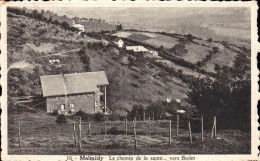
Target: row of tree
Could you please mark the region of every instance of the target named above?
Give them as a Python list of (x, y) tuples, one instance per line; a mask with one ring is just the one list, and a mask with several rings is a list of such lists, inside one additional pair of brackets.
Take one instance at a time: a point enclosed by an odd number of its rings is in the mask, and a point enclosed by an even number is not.
[(43, 10), (40, 12), (39, 13), (36, 9), (31, 12), (28, 12), (27, 10), (20, 8), (12, 7), (8, 7), (7, 10), (8, 12), (13, 13), (18, 15), (22, 15), (32, 18), (49, 23), (56, 25), (58, 25), (62, 27), (63, 29), (68, 30), (75, 32), (76, 31), (80, 31), (76, 28), (71, 26), (68, 21), (64, 20), (66, 21), (61, 22), (56, 19), (53, 19), (53, 16), (49, 16), (49, 18), (45, 17), (44, 15), (45, 11)]

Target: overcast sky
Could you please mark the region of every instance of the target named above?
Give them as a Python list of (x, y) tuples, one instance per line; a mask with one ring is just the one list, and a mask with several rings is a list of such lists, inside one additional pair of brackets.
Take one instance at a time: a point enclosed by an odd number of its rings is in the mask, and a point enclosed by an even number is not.
[[(96, 8), (90, 7), (86, 8), (76, 7), (72, 8), (64, 7), (63, 8), (59, 7), (51, 7), (47, 8), (44, 8), (44, 10), (49, 10), (54, 12), (60, 15), (67, 15), (68, 17), (72, 17), (76, 16), (81, 17), (101, 19), (118, 21), (121, 20), (127, 21), (126, 19), (130, 20), (134, 19), (138, 19), (143, 18), (141, 19), (160, 18), (178, 18), (190, 16), (203, 15), (201, 14), (219, 16), (223, 15), (228, 16), (240, 17), (240, 20), (249, 18), (250, 14), (250, 10), (245, 8), (230, 8), (232, 7), (226, 8), (192, 8), (188, 7), (184, 8), (161, 8), (139, 8), (133, 7), (125, 8), (127, 7), (121, 8), (114, 8), (104, 7)], [(42, 9), (41, 7), (36, 9)]]

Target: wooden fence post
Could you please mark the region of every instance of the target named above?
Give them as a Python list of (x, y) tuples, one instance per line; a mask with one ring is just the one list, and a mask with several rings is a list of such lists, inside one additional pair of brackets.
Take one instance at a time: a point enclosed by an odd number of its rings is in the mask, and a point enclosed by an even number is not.
[(106, 121), (104, 121), (104, 134), (106, 137)]
[(143, 115), (143, 122), (145, 122), (145, 110), (144, 108)]
[(178, 137), (179, 135), (179, 115), (177, 115), (177, 126), (176, 133)]
[(75, 121), (73, 121), (73, 125), (74, 139), (74, 144), (76, 148), (77, 146), (77, 141), (76, 138), (77, 140), (76, 135), (76, 125)]
[(169, 146), (171, 146), (171, 130), (172, 132), (171, 127), (171, 119), (169, 122)]
[(127, 124), (127, 118), (125, 118), (125, 135), (127, 135), (127, 127), (128, 129)]
[(155, 120), (155, 113), (153, 109), (153, 120)]
[(104, 133), (103, 132), (103, 124), (101, 123), (100, 125), (101, 129), (101, 133), (100, 134)]
[(149, 132), (148, 130), (149, 134), (150, 135), (151, 135), (150, 124), (150, 117), (148, 117), (148, 128)]
[(214, 116), (214, 136), (216, 139), (216, 116)]
[(91, 123), (89, 123), (88, 126), (88, 135), (91, 135)]
[(137, 149), (137, 142), (136, 129), (136, 125), (134, 121), (134, 127), (133, 125), (134, 131), (134, 135), (135, 145), (135, 149)]
[(78, 151), (81, 152), (81, 116), (79, 119), (79, 127), (78, 131), (79, 129), (78, 136), (79, 134), (78, 139)]
[(18, 121), (18, 135), (19, 143), (19, 147), (21, 147), (21, 130), (20, 121)]
[(189, 131), (190, 142), (192, 145), (192, 134), (191, 129), (190, 120), (188, 123)]
[(215, 126), (215, 116), (214, 119), (211, 133), (211, 138), (214, 138), (214, 134)]
[(201, 116), (201, 141), (204, 141), (203, 135), (204, 131), (204, 128), (203, 125), (204, 127), (203, 122), (203, 116)]

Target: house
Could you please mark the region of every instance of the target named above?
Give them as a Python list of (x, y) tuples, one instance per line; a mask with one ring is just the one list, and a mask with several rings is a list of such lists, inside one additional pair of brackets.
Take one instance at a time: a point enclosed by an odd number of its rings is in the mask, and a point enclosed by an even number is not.
[[(66, 114), (64, 115), (72, 114), (80, 110), (88, 114), (92, 114), (101, 113), (108, 114), (108, 110), (106, 102), (106, 87), (109, 83), (104, 71), (100, 71), (98, 72), (94, 72), (76, 73), (70, 74), (50, 75), (46, 75), (40, 77), (43, 95), (46, 99), (46, 105), (47, 113), (52, 113), (57, 110), (59, 114)], [(101, 99), (99, 98), (104, 97)]]
[(116, 40), (115, 38), (113, 42), (120, 48), (123, 48), (124, 46), (124, 41), (121, 39), (120, 38), (116, 38)]
[(126, 46), (126, 50), (131, 50), (135, 52), (148, 52), (149, 50), (142, 46)]
[(73, 22), (72, 27), (77, 28), (79, 31), (84, 32), (85, 30), (85, 29), (84, 25), (79, 24), (75, 24), (75, 23), (74, 19)]
[(158, 52), (154, 50), (151, 50), (148, 52), (154, 56), (158, 56)]
[(172, 100), (172, 98), (166, 98), (166, 103), (170, 103)]
[(109, 42), (107, 40), (103, 39), (101, 40), (103, 45), (105, 46), (109, 45)]
[(174, 100), (178, 103), (181, 103), (181, 100), (180, 99), (176, 99)]

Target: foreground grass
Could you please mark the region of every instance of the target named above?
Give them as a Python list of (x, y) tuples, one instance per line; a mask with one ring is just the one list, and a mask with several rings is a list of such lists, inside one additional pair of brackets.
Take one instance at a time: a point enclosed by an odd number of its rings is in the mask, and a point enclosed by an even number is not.
[[(81, 153), (78, 153), (78, 149), (74, 146), (73, 127), (72, 120), (69, 120), (67, 124), (58, 125), (55, 121), (55, 117), (46, 114), (42, 112), (32, 113), (25, 112), (18, 114), (10, 114), (8, 125), (8, 154), (22, 154), (63, 155), (87, 154), (90, 155), (98, 154), (103, 155), (144, 154), (208, 154), (246, 154), (250, 153), (250, 134), (235, 130), (219, 130), (217, 134), (217, 138), (211, 139), (208, 133), (203, 143), (200, 139), (200, 134), (196, 133), (193, 133), (193, 144), (190, 144), (189, 139), (188, 132), (181, 128), (179, 137), (175, 135), (175, 130), (173, 127), (172, 144), (169, 148), (169, 135), (167, 127), (163, 123), (159, 124), (154, 124), (151, 129), (151, 135), (148, 135), (144, 123), (137, 125), (137, 139), (138, 149), (135, 150), (134, 145), (134, 137), (132, 132), (131, 123), (129, 123), (129, 128), (128, 135), (124, 135), (124, 127), (122, 123), (119, 125), (120, 122), (111, 123), (107, 128), (108, 131), (106, 136), (101, 133), (101, 124), (93, 125), (91, 135), (88, 135), (87, 124), (83, 124), (82, 139), (82, 146)], [(22, 123), (21, 131), (22, 143), (22, 147), (18, 147), (17, 126), (18, 116)], [(116, 125), (118, 130), (116, 135), (109, 134), (109, 130)]]

